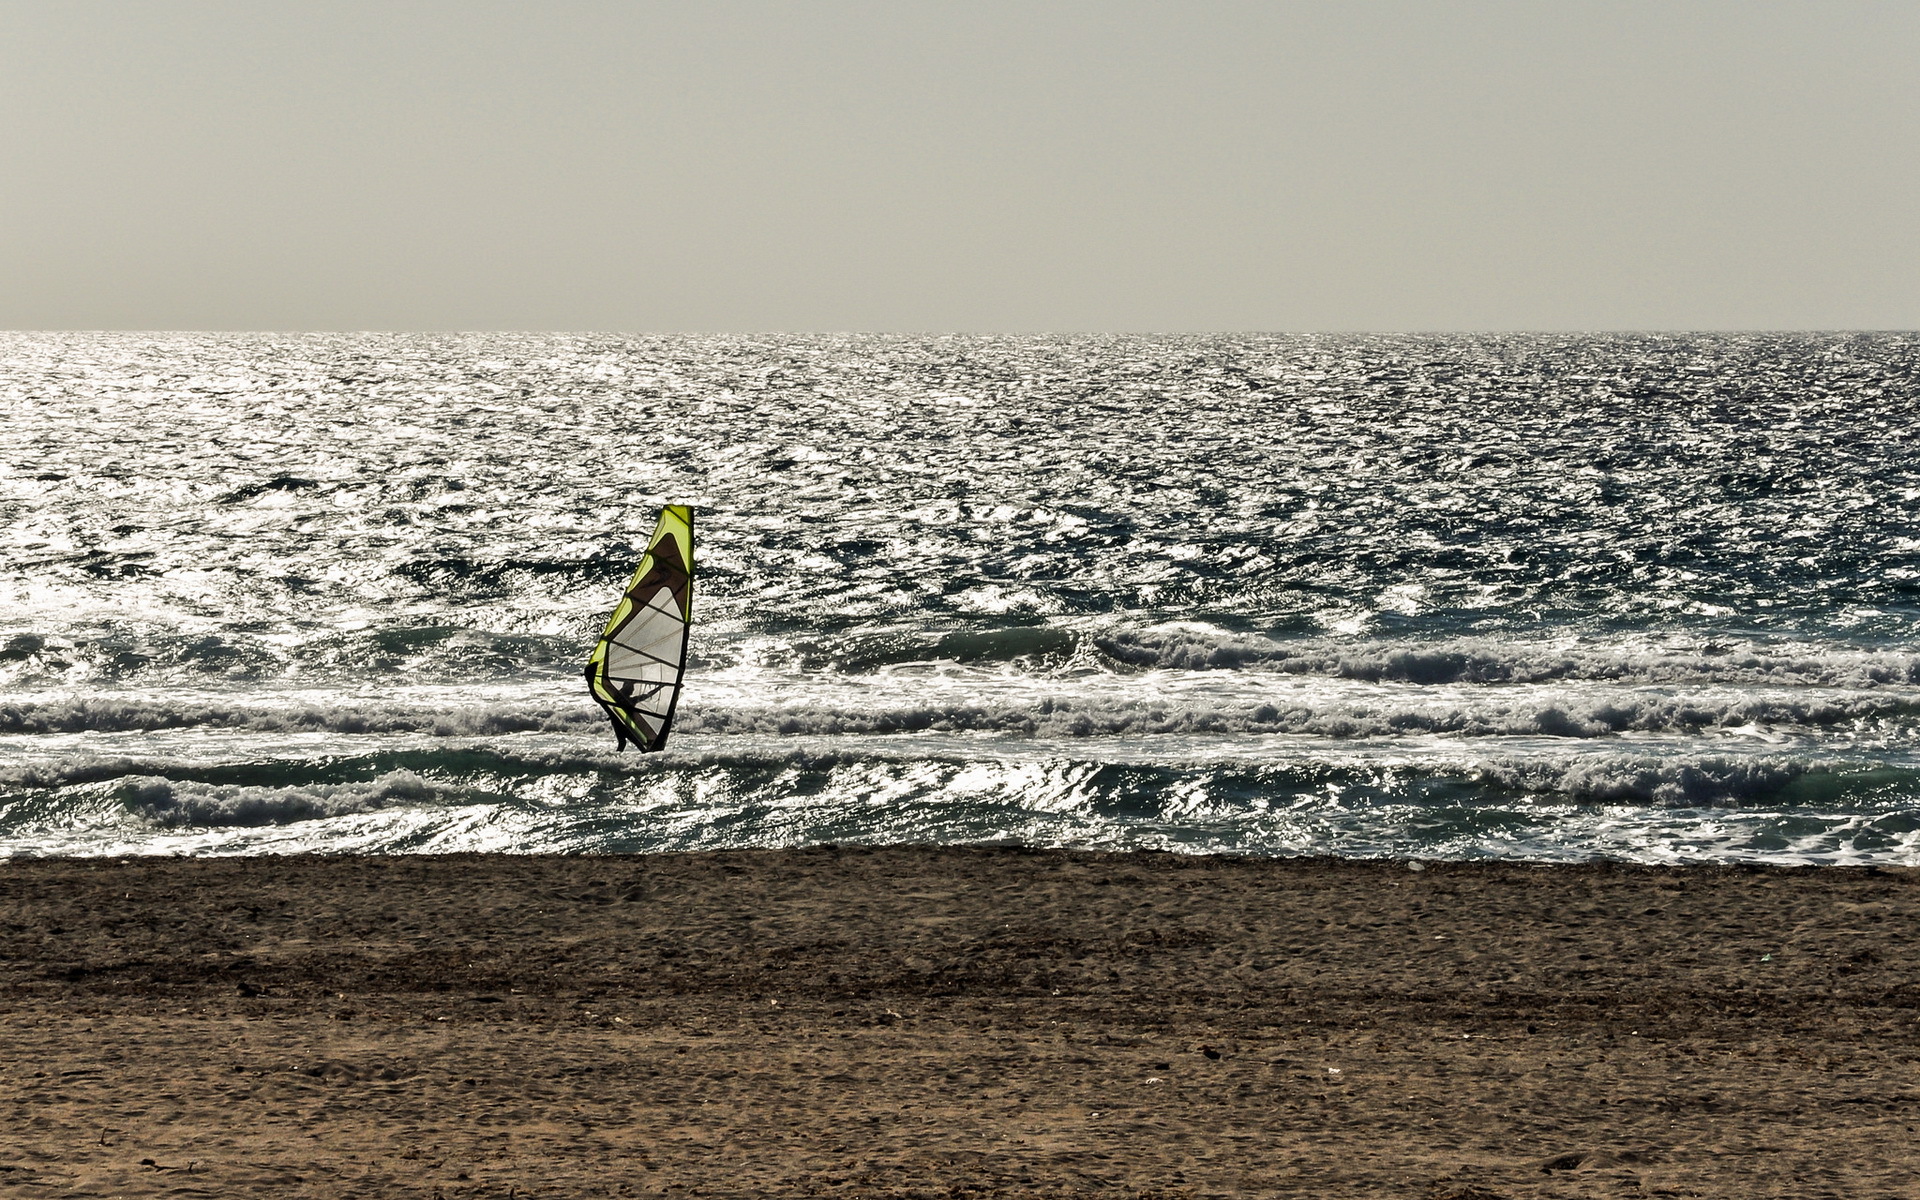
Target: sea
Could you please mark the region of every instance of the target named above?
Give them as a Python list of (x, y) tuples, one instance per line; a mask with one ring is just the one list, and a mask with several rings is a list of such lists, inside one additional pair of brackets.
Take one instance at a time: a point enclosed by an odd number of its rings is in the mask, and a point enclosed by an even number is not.
[[(1920, 864), (1920, 334), (1800, 334), (1027, 336), (17, 333), (0, 339), (0, 856), (647, 852), (837, 844), (983, 844), (1251, 855), (1672, 863)], [(666, 750), (622, 753), (584, 686), (583, 663), (666, 502), (696, 508), (692, 662)]]

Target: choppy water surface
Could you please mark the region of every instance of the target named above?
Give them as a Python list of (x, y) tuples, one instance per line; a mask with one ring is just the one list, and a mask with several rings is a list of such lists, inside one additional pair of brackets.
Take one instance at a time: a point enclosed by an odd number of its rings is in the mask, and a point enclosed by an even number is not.
[[(842, 841), (981, 841), (1270, 853), (1920, 863), (1920, 339), (1910, 335), (1043, 338), (470, 336), (0, 335), (0, 853), (658, 849)], [(663, 501), (698, 505), (697, 661), (668, 754), (619, 756), (578, 670)]]

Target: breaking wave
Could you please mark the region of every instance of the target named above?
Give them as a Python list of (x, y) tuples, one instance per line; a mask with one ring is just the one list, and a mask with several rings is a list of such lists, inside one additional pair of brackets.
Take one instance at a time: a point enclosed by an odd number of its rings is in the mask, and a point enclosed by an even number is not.
[(417, 705), (357, 704), (278, 706), (254, 704), (130, 699), (95, 696), (41, 701), (0, 703), (0, 734), (31, 734), (151, 731), (208, 728), (275, 733), (323, 732), (354, 734), (424, 733), (440, 736), (474, 736), (541, 731), (579, 730), (600, 725), (604, 719), (587, 707), (528, 706), (504, 704), (448, 709)]
[(162, 826), (251, 826), (297, 822), (374, 811), (402, 804), (417, 804), (434, 799), (438, 791), (412, 772), (399, 769), (363, 783), (311, 783), (299, 786), (211, 785), (136, 774), (121, 780), (115, 794), (128, 811)]
[(1620, 858), (1639, 861), (1920, 862), (1920, 770), (1775, 756), (1753, 758), (1625, 754), (1507, 757), (1451, 765), (1324, 760), (1273, 763), (1117, 763), (1070, 757), (1012, 760), (836, 753), (616, 755), (589, 751), (508, 752), (470, 746), (405, 749), (338, 760), (283, 760), (203, 766), (134, 758), (54, 763), (0, 781), (0, 842), (10, 854), (500, 851), (630, 853), (850, 842), (948, 844), (985, 842), (1263, 854), (1325, 853), (1440, 858)]
[[(608, 797), (633, 787), (683, 786), (703, 795), (766, 787), (797, 797), (849, 772), (914, 781), (937, 792), (954, 780), (1028, 777), (1036, 762), (1061, 779), (1072, 775), (1089, 795), (1139, 799), (1203, 785), (1208, 791), (1249, 801), (1354, 789), (1391, 796), (1433, 787), (1557, 797), (1581, 803), (1687, 806), (1774, 802), (1785, 796), (1920, 795), (1920, 771), (1785, 754), (1670, 756), (1628, 750), (1523, 756), (1500, 753), (1432, 765), (1303, 757), (1294, 762), (1138, 762), (1056, 757), (997, 759), (888, 754), (884, 744), (867, 743), (867, 750), (840, 752), (801, 747), (778, 753), (666, 753), (644, 756), (593, 750), (507, 751), (481, 744), (403, 748), (344, 759), (279, 759), (202, 766), (158, 757), (86, 755), (0, 771), (0, 798), (109, 783), (130, 807), (143, 813), (243, 811), (245, 799), (275, 791), (316, 812), (357, 811), (386, 804), (546, 794), (561, 777)], [(193, 807), (178, 789), (193, 786), (221, 799), (218, 805)]]
[[(1079, 738), (1111, 738), (1179, 734), (1287, 734), (1351, 740), (1439, 733), (1467, 737), (1535, 736), (1592, 739), (1630, 733), (1803, 730), (1841, 732), (1863, 739), (1896, 741), (1920, 735), (1920, 697), (1892, 692), (1764, 694), (1749, 692), (1692, 695), (1603, 691), (1594, 694), (1510, 695), (1496, 691), (1435, 697), (1415, 690), (1402, 697), (1297, 697), (1239, 702), (1102, 696), (1097, 692), (1018, 699), (948, 699), (906, 704), (755, 705), (729, 708), (688, 705), (677, 723), (680, 734), (834, 735), (979, 732)], [(0, 734), (158, 731), (203, 728), (275, 733), (418, 734), (446, 737), (595, 731), (605, 719), (588, 705), (498, 703), (446, 706), (373, 702), (283, 706), (88, 697), (0, 703)]]
[[(1695, 636), (1666, 643), (1640, 632), (1534, 642), (1516, 636), (1353, 639), (1240, 631), (1187, 623), (1158, 627), (1064, 623), (999, 625), (981, 622), (951, 630), (883, 629), (789, 638), (724, 638), (704, 630), (696, 670), (723, 669), (749, 662), (795, 672), (866, 676), (913, 664), (948, 663), (1044, 676), (1072, 670), (1242, 672), (1428, 685), (1584, 682), (1661, 685), (1710, 684), (1866, 688), (1920, 685), (1920, 655), (1897, 648)], [(17, 684), (126, 683), (145, 679), (238, 681), (292, 679), (406, 678), (433, 681), (484, 677), (571, 676), (591, 635), (585, 623), (567, 635), (506, 633), (441, 624), (405, 625), (326, 635), (290, 645), (233, 634), (112, 633), (83, 637), (14, 633), (0, 643), (0, 676)]]
[(1178, 670), (1263, 669), (1290, 674), (1431, 685), (1463, 683), (1494, 684), (1594, 681), (1657, 684), (1712, 683), (1775, 684), (1850, 688), (1920, 684), (1920, 655), (1888, 650), (1724, 643), (1672, 647), (1642, 644), (1535, 646), (1505, 640), (1475, 639), (1420, 645), (1279, 642), (1245, 635), (1178, 629), (1167, 631), (1123, 631), (1099, 636), (1093, 643), (1104, 656), (1128, 666)]

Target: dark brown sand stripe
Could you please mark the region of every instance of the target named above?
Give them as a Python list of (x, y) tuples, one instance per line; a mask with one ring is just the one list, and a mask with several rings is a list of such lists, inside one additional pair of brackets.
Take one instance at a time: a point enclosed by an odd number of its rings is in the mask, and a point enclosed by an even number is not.
[(1920, 908), (1920, 872), (1386, 863), (919, 849), (820, 850), (628, 858), (448, 858), (15, 861), (0, 872), (0, 1195), (672, 1195), (1095, 1196), (1263, 1194), (1474, 1198), (1609, 1195), (1908, 1195), (1920, 1104), (1920, 965), (1909, 945)]

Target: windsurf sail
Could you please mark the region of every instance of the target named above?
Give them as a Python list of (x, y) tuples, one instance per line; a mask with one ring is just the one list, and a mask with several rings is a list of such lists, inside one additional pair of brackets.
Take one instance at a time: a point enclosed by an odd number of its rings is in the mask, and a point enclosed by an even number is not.
[(689, 506), (665, 506), (634, 574), (590, 656), (585, 670), (590, 691), (612, 722), (619, 750), (632, 743), (645, 753), (661, 749), (667, 740), (681, 688), (688, 646), (692, 592), (692, 512)]

